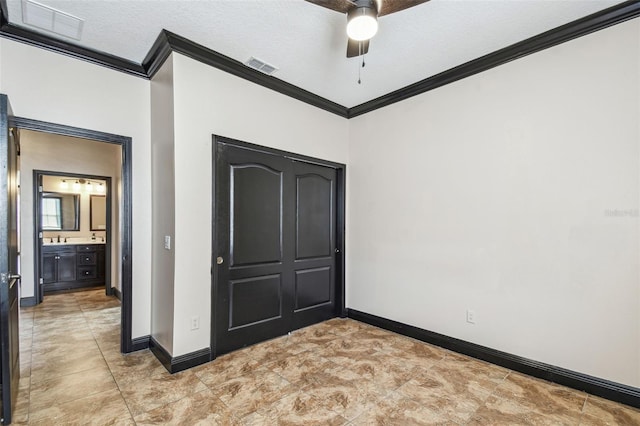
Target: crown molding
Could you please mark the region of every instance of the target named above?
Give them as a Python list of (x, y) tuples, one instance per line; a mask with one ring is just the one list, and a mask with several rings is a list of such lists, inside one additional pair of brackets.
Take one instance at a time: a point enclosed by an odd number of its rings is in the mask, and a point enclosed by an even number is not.
[(0, 37), (28, 44), (146, 79), (151, 79), (173, 51), (236, 76), (345, 118), (352, 118), (404, 100), (506, 63), (591, 33), (640, 16), (640, 2), (636, 0), (627, 1), (504, 48), (364, 103), (350, 108), (341, 105), (279, 79), (267, 75), (246, 66), (242, 63), (166, 30), (162, 30), (149, 52), (141, 64), (99, 51), (87, 48), (9, 23), (8, 16), (7, 0), (0, 0)]
[(156, 40), (152, 48), (143, 62), (143, 66), (151, 79), (171, 52), (176, 52), (213, 67), (306, 103), (342, 117), (347, 118), (348, 108), (281, 80), (265, 74), (248, 67), (241, 62), (224, 55), (164, 29)]
[(9, 23), (8, 18), (8, 9), (6, 0), (0, 0), (0, 37), (34, 46), (89, 62), (98, 65), (122, 72), (140, 77), (147, 78), (146, 72), (143, 66), (132, 61), (99, 51), (83, 47), (79, 45), (22, 27)]
[(378, 109), (423, 93), (526, 56), (571, 40), (634, 18), (640, 15), (640, 2), (636, 1), (627, 1), (574, 21), (481, 57), (382, 96), (349, 109), (347, 118), (352, 118)]
[(142, 65), (149, 79), (153, 78), (170, 55), (172, 53), (172, 49), (166, 34), (167, 34), (167, 30), (162, 30), (156, 39), (143, 61)]

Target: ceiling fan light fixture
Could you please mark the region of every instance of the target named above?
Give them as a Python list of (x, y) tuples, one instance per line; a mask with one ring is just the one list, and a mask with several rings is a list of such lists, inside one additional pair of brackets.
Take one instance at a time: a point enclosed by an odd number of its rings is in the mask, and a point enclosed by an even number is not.
[(360, 4), (348, 12), (347, 19), (347, 34), (352, 40), (359, 41), (365, 41), (371, 39), (376, 34), (378, 29), (377, 12), (373, 3), (374, 2), (364, 2), (364, 5)]

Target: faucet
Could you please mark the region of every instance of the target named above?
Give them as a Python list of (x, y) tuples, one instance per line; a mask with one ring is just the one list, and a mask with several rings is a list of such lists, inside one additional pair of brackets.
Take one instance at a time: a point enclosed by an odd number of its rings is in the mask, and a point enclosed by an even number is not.
[(64, 243), (67, 243), (67, 237), (64, 238)]
[(104, 244), (105, 240), (105, 238), (103, 235), (102, 237), (102, 241)]
[(96, 240), (96, 236), (94, 231), (92, 234), (91, 240), (94, 241)]
[(50, 243), (53, 243), (54, 241), (52, 236), (50, 239)]
[(60, 243), (61, 242), (61, 238), (59, 234), (57, 237), (57, 242)]

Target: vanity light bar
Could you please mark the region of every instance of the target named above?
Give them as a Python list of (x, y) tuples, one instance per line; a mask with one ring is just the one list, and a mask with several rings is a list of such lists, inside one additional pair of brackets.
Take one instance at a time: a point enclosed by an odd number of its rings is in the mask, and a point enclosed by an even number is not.
[[(87, 179), (77, 179), (73, 182), (72, 187), (74, 191), (79, 191), (84, 189), (88, 192), (93, 192), (104, 193), (106, 189), (105, 184), (102, 182), (91, 181)], [(59, 185), (61, 189), (69, 189), (69, 179), (62, 179)]]

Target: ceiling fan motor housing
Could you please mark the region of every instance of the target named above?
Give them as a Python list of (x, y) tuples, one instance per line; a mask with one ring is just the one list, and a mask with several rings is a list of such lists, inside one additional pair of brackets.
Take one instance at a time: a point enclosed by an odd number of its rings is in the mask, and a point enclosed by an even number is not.
[(377, 13), (377, 5), (375, 0), (353, 0), (352, 2), (356, 8), (362, 7), (366, 7), (374, 9)]
[(350, 9), (347, 15), (348, 21), (356, 16), (363, 15), (369, 15), (377, 18), (378, 14), (377, 5), (374, 0), (354, 0), (353, 3), (354, 7)]

